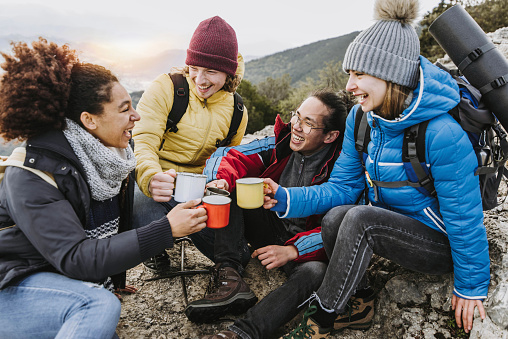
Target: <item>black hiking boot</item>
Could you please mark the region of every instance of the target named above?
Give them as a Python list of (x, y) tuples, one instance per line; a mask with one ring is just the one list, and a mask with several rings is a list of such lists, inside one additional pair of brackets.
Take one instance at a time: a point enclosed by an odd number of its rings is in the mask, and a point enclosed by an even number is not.
[(229, 313), (236, 315), (246, 312), (249, 308), (255, 305), (258, 299), (236, 270), (230, 267), (221, 267), (218, 263), (213, 270), (210, 283), (203, 299), (197, 300), (190, 303), (185, 309), (185, 313), (189, 320), (198, 323), (207, 323), (215, 321)]

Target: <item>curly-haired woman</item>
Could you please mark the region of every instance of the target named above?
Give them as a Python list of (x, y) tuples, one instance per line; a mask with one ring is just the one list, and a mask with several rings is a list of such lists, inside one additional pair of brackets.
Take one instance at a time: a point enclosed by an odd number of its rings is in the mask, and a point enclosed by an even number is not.
[(0, 186), (0, 314), (0, 338), (113, 338), (120, 314), (120, 302), (111, 291), (125, 287), (125, 271), (173, 244), (173, 237), (187, 235), (205, 228), (206, 215), (203, 209), (192, 209), (199, 201), (191, 201), (176, 208), (162, 218), (135, 230), (131, 229), (135, 158), (129, 143), (132, 129), (139, 116), (132, 106), (129, 94), (110, 71), (101, 66), (79, 62), (76, 53), (67, 46), (58, 46), (41, 38), (30, 47), (24, 43), (13, 44), (13, 55), (1, 54), (5, 59), (0, 88), (0, 135), (7, 140), (26, 140), (25, 146), (15, 152), (22, 160), (22, 166), (8, 166)]

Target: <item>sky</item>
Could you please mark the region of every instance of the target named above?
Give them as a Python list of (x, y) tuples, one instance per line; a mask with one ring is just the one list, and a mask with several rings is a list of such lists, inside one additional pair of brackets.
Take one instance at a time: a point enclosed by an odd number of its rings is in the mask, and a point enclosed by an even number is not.
[[(228, 22), (236, 31), (240, 52), (248, 59), (264, 56), (288, 49), (362, 30), (373, 24), (373, 0), (252, 0), (248, 1), (198, 0), (185, 1), (165, 0), (46, 0), (42, 1), (26, 0), (0, 0), (0, 50), (9, 52), (8, 40), (33, 40), (40, 36), (59, 43), (66, 43), (84, 54), (92, 54), (100, 59), (126, 63), (130, 60), (158, 54), (166, 50), (175, 49), (186, 50), (193, 32), (201, 20), (218, 15)], [(420, 0), (420, 17), (439, 4), (440, 0)]]

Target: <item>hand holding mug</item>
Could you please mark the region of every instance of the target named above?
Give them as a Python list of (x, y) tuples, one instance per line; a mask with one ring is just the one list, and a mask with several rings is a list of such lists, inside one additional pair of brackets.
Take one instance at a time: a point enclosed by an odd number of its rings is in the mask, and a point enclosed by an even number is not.
[(149, 184), (149, 190), (152, 195), (152, 198), (157, 202), (167, 202), (171, 200), (174, 188), (174, 184), (176, 175), (176, 171), (174, 169), (170, 169), (169, 171), (156, 173), (152, 178)]
[(279, 185), (269, 178), (266, 178), (263, 180), (264, 184), (264, 195), (265, 193), (263, 208), (267, 209), (271, 209), (273, 207), (277, 204), (277, 200), (273, 199), (279, 187)]
[(171, 227), (173, 237), (182, 237), (199, 231), (206, 227), (207, 215), (206, 210), (199, 208), (193, 208), (201, 202), (201, 199), (195, 199), (187, 202), (179, 204), (172, 209), (167, 215), (167, 217)]
[(207, 210), (206, 211), (208, 218), (206, 222), (206, 226), (210, 228), (221, 228), (226, 227), (229, 223), (229, 219), (231, 198), (226, 196), (218, 195), (211, 195), (205, 196), (202, 200), (203, 204), (197, 207), (197, 209)]
[(207, 186), (205, 187), (215, 187), (221, 189), (223, 189), (229, 191), (229, 187), (228, 182), (224, 179), (219, 179), (211, 181), (205, 185)]

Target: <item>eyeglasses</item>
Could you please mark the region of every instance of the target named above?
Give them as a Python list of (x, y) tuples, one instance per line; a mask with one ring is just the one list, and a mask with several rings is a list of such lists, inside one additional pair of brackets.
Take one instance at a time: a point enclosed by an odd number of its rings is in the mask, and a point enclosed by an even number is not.
[(298, 123), (305, 134), (310, 134), (313, 129), (316, 130), (322, 130), (326, 128), (322, 127), (314, 127), (311, 125), (306, 121), (302, 121), (298, 112), (292, 111), (291, 114), (291, 118), (290, 123), (294, 126)]

